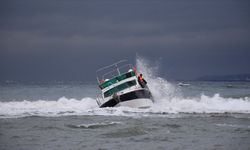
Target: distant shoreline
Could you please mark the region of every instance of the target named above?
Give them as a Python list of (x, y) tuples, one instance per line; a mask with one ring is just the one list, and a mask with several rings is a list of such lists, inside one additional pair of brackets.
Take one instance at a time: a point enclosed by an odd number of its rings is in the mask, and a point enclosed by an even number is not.
[(209, 81), (224, 82), (250, 82), (250, 74), (238, 74), (236, 75), (215, 75), (203, 76), (196, 79), (196, 81)]

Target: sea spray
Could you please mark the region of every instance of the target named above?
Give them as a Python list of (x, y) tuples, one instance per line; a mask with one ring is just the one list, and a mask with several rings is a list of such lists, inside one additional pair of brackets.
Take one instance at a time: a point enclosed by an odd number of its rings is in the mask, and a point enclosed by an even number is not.
[(173, 97), (180, 96), (181, 92), (180, 94), (179, 88), (174, 85), (170, 83), (165, 79), (162, 78), (158, 76), (158, 65), (149, 65), (152, 64), (150, 61), (143, 58), (139, 56), (137, 56), (136, 62), (136, 66), (138, 70), (138, 72), (143, 74), (148, 82), (148, 86), (153, 95), (154, 98), (156, 103), (160, 103), (163, 101), (170, 101)]

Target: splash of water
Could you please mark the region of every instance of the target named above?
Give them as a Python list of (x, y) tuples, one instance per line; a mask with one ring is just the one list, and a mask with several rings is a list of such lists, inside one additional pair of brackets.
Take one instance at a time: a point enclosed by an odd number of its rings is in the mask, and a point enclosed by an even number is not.
[(138, 71), (144, 75), (148, 82), (148, 86), (153, 95), (154, 98), (156, 103), (160, 103), (165, 101), (168, 100), (168, 101), (180, 94), (180, 93), (177, 87), (172, 84), (171, 84), (166, 80), (160, 77), (158, 77), (157, 72), (158, 74), (158, 69), (159, 69), (157, 65), (153, 66), (149, 65), (152, 64), (147, 60), (141, 57), (137, 56), (136, 63), (136, 64)]

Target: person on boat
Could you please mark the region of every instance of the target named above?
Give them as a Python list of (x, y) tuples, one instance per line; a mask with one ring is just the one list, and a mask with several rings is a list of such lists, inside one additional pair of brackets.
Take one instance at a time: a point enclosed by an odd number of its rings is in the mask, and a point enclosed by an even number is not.
[(146, 86), (147, 82), (145, 79), (144, 79), (142, 74), (141, 73), (138, 77), (138, 81), (142, 88), (144, 88)]

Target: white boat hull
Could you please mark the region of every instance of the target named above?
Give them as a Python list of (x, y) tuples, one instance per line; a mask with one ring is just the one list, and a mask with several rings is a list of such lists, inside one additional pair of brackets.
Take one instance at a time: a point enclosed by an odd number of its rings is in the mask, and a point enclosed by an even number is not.
[(138, 108), (149, 107), (152, 105), (153, 101), (152, 96), (149, 90), (147, 89), (139, 88), (141, 89), (136, 90), (121, 94), (121, 95), (114, 96), (109, 99), (106, 101), (100, 104), (100, 107), (113, 107), (124, 106)]
[(133, 99), (135, 100), (131, 100), (118, 103), (115, 107), (118, 107), (122, 106), (136, 108), (147, 108), (152, 106), (153, 104), (152, 100), (150, 99)]

